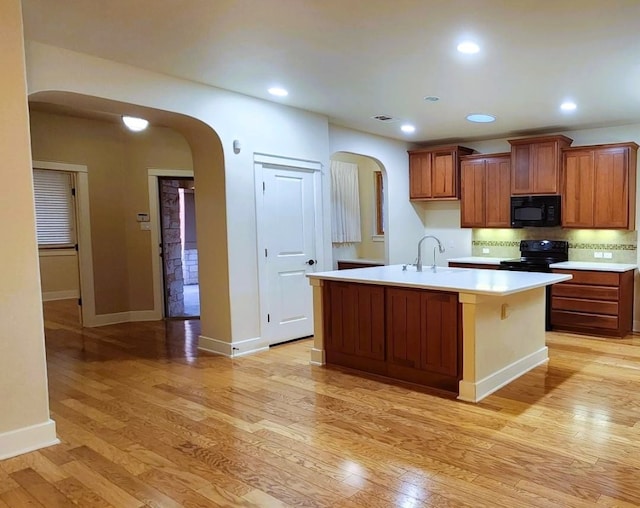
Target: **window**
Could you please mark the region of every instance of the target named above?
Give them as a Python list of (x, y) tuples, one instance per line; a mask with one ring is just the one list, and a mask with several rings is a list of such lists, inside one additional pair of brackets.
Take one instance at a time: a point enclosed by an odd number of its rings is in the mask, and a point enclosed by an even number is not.
[(34, 187), (36, 214), (36, 223), (38, 244), (38, 248), (67, 248), (75, 246), (74, 210), (72, 188), (73, 177), (70, 173), (61, 171), (34, 169)]
[(374, 227), (375, 235), (382, 236), (384, 235), (384, 203), (383, 180), (382, 171), (374, 171), (375, 211), (375, 223)]

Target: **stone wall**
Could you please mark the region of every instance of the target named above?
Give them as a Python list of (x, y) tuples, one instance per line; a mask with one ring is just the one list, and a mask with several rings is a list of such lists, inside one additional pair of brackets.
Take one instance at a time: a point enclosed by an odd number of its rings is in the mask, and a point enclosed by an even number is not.
[(163, 258), (165, 278), (167, 317), (180, 316), (184, 314), (184, 296), (183, 289), (184, 281), (182, 259), (182, 244), (181, 239), (180, 214), (179, 181), (162, 179), (161, 184), (161, 201), (163, 236)]
[(183, 262), (183, 270), (184, 284), (186, 285), (199, 284), (198, 275), (198, 253), (197, 249), (187, 249), (183, 251), (182, 264)]

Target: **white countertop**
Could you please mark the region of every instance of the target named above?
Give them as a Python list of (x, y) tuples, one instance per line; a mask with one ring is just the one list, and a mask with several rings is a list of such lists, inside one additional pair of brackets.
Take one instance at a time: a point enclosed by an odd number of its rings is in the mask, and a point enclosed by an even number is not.
[(422, 272), (417, 272), (414, 266), (408, 265), (406, 271), (401, 270), (403, 265), (388, 265), (379, 267), (361, 268), (346, 270), (312, 273), (306, 274), (309, 278), (394, 286), (488, 295), (502, 296), (541, 287), (571, 279), (570, 275), (546, 273), (506, 271), (500, 270), (487, 270), (460, 268), (437, 267), (437, 272), (433, 273), (429, 267), (425, 266)]
[(448, 262), (461, 263), (480, 264), (495, 265), (499, 265), (501, 261), (511, 259), (514, 257), (509, 258), (495, 257), (490, 257), (472, 256), (470, 257), (464, 257), (447, 259)]
[(633, 264), (612, 263), (596, 262), (589, 262), (567, 261), (568, 262), (555, 263), (550, 265), (551, 268), (573, 270), (588, 270), (601, 271), (624, 272), (637, 269), (637, 265)]

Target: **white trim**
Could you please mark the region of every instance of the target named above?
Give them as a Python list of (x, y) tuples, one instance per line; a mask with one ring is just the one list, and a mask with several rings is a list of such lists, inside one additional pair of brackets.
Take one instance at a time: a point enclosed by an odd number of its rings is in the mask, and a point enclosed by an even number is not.
[(71, 248), (59, 249), (54, 248), (52, 249), (39, 249), (39, 257), (51, 257), (76, 256), (77, 253), (75, 249)]
[(384, 242), (385, 240), (385, 239), (384, 235), (372, 235), (371, 239), (372, 239), (373, 242)]
[(95, 327), (131, 322), (150, 321), (157, 321), (162, 319), (162, 316), (154, 310), (146, 310), (144, 311), (130, 311), (108, 314), (100, 314), (95, 316), (91, 323), (86, 326)]
[(50, 291), (42, 293), (42, 298), (43, 302), (60, 300), (73, 299), (78, 299), (80, 295), (79, 291), (76, 289), (72, 289), (70, 290)]
[(325, 350), (317, 349), (315, 347), (311, 349), (311, 355), (310, 364), (316, 366), (321, 366), (326, 364)]
[(633, 323), (632, 332), (640, 332), (640, 320), (634, 320)]
[(151, 258), (153, 289), (153, 311), (156, 311), (157, 319), (161, 319), (164, 315), (163, 269), (160, 256), (160, 213), (159, 194), (158, 177), (181, 178), (194, 178), (194, 171), (182, 169), (170, 169), (148, 168), (148, 187), (151, 248)]
[(314, 171), (322, 171), (322, 165), (320, 162), (273, 155), (258, 153), (254, 153), (254, 163), (258, 163), (265, 166), (288, 167), (296, 169), (304, 169)]
[(266, 351), (270, 348), (260, 337), (233, 342), (228, 342), (200, 335), (198, 343), (198, 349), (204, 351), (222, 355), (228, 357), (234, 358)]
[(548, 348), (545, 346), (540, 349), (523, 358), (522, 358), (486, 377), (475, 383), (462, 380), (459, 383), (459, 394), (458, 399), (469, 402), (478, 402), (534, 368), (548, 361)]
[(88, 167), (84, 165), (33, 160), (32, 168), (66, 171), (75, 173), (77, 238), (78, 250), (78, 266), (80, 293), (82, 300), (81, 314), (82, 320), (82, 326), (93, 326), (89, 324), (95, 320), (95, 295), (90, 216), (89, 188), (88, 183)]
[(56, 428), (54, 420), (48, 419), (46, 422), (18, 429), (0, 434), (0, 461), (6, 459), (60, 443), (56, 436)]
[(185, 169), (168, 169), (152, 168), (148, 168), (148, 175), (151, 176), (167, 177), (184, 178), (194, 178), (194, 171)]
[(88, 167), (85, 165), (74, 164), (68, 163), (64, 163), (45, 161), (33, 161), (31, 166), (35, 169), (45, 169), (62, 171), (78, 173), (88, 173)]

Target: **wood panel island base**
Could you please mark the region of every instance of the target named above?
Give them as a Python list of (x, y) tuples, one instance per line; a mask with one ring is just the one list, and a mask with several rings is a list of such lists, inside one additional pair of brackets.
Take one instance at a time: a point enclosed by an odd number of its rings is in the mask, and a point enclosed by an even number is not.
[(440, 268), (434, 273), (427, 267), (420, 273), (413, 267), (388, 266), (308, 274), (313, 289), (315, 324), (311, 363), (315, 365), (337, 365), (452, 392), (462, 401), (477, 402), (548, 359), (545, 337), (545, 286), (570, 279), (572, 275), (472, 269)]

